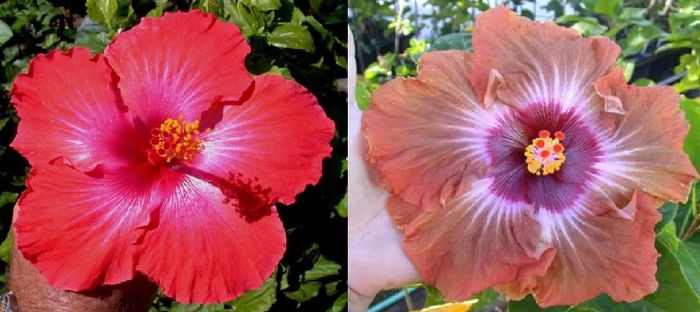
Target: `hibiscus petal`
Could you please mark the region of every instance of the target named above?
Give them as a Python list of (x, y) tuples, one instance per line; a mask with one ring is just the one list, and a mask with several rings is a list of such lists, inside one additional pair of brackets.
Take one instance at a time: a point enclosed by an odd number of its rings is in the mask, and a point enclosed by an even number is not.
[(243, 178), (256, 179), (262, 187), (271, 189), (271, 195), (284, 203), (292, 203), (296, 194), (300, 193), (307, 185), (316, 183), (321, 176), (322, 160), (330, 154), (331, 148), (329, 144), (334, 132), (333, 122), (328, 119), (312, 94), (298, 84), (276, 75), (267, 74), (256, 77), (254, 89), (251, 96), (240, 106), (224, 106), (222, 119), (206, 137), (203, 153), (192, 165), (197, 168), (220, 177), (227, 177), (231, 174), (242, 174)]
[(370, 106), (363, 114), (363, 133), (368, 142), (368, 159), (383, 175), (383, 182), (391, 191), (410, 203), (429, 210), (441, 209), (450, 197), (457, 194), (457, 189), (464, 179), (463, 174), (479, 175), (488, 161), (486, 149), (487, 127), (497, 121), (497, 113), (487, 114), (476, 100), (467, 77), (471, 65), (470, 54), (462, 51), (428, 52), (421, 57), (418, 77), (414, 79), (397, 79), (389, 82), (374, 92)]
[(596, 296), (602, 292), (609, 294), (614, 300), (631, 302), (638, 300), (655, 290), (658, 284), (655, 279), (656, 263), (658, 256), (654, 246), (654, 225), (662, 218), (656, 208), (661, 204), (658, 200), (641, 192), (633, 194), (631, 201), (625, 206), (618, 207), (612, 201), (605, 199), (590, 200), (581, 204), (569, 214), (547, 214), (544, 210), (540, 216), (548, 239), (558, 252), (545, 276), (540, 278), (534, 290), (535, 298), (540, 306), (565, 305), (580, 303)]
[(244, 66), (245, 57), (251, 50), (235, 24), (218, 21), (213, 15), (195, 11), (187, 12), (167, 13), (161, 18), (143, 18), (141, 22), (130, 30), (118, 34), (113, 42), (106, 48), (105, 53), (109, 63), (120, 78), (119, 89), (126, 105), (148, 127), (159, 124), (167, 118), (176, 118), (182, 113), (186, 120), (199, 119), (201, 113), (210, 107), (215, 101), (234, 101), (239, 99), (252, 82), (252, 78), (247, 72)]
[[(608, 138), (602, 144), (604, 152), (595, 166), (600, 171), (599, 178), (602, 186), (607, 193), (626, 192), (625, 201), (634, 189), (642, 190), (660, 199), (686, 202), (691, 182), (698, 178), (698, 174), (683, 149), (684, 139), (689, 130), (689, 126), (679, 107), (680, 96), (669, 86), (641, 87), (627, 85), (620, 69), (616, 68), (596, 83), (596, 89), (607, 99), (613, 101), (617, 99), (623, 106), (624, 114), (610, 114), (614, 119), (614, 126)], [(616, 203), (620, 204), (620, 198), (615, 198)]]
[(81, 172), (67, 165), (59, 157), (48, 165), (33, 168), (27, 183), (29, 189), (23, 193), (19, 203), (20, 207), (14, 226), (18, 248), (50, 284), (63, 289), (74, 291), (88, 290), (100, 285), (112, 285), (133, 279), (137, 255), (133, 244), (137, 243), (142, 232), (138, 228), (148, 221), (148, 212), (158, 201), (149, 191), (157, 175), (155, 169), (139, 168), (109, 172), (99, 166), (89, 173)]
[(538, 222), (533, 218), (532, 207), (505, 201), (490, 193), (488, 180), (479, 180), (474, 183), (471, 191), (449, 202), (445, 210), (416, 212), (419, 208), (415, 207), (411, 210), (409, 205), (394, 202), (389, 211), (397, 225), (405, 231), (403, 246), (409, 258), (425, 281), (436, 286), (449, 301), (463, 300), (480, 291), (496, 286), (514, 282), (531, 283), (537, 275), (543, 275), (552, 258), (552, 250), (540, 242), (541, 231)]
[(124, 153), (116, 150), (114, 142), (124, 141), (120, 136), (127, 125), (122, 105), (119, 100), (116, 85), (117, 78), (102, 56), (91, 57), (88, 48), (72, 48), (66, 52), (55, 50), (47, 54), (40, 54), (31, 61), (28, 72), (18, 75), (11, 92), (12, 100), (21, 119), (16, 138), (11, 145), (28, 159), (32, 166), (43, 166), (56, 157), (63, 157), (81, 170), (88, 171), (94, 168), (99, 162), (121, 162), (117, 155)]
[(205, 303), (222, 302), (234, 299), (248, 290), (259, 288), (275, 269), (285, 250), (285, 231), (273, 205), (267, 206), (264, 214), (256, 214), (253, 218), (231, 204), (220, 188), (208, 182), (176, 172), (164, 177), (165, 183), (164, 194), (172, 194), (163, 203), (144, 237), (142, 253), (137, 268), (160, 286), (166, 295), (184, 303)]
[[(469, 78), (480, 97), (498, 95), (507, 103), (515, 107), (520, 107), (536, 103), (560, 103), (566, 109), (590, 102), (594, 94), (592, 84), (610, 68), (621, 50), (613, 41), (603, 37), (582, 38), (576, 31), (547, 23), (534, 22), (518, 16), (503, 6), (486, 11), (478, 16), (473, 38), (474, 56), (474, 66)], [(502, 76), (500, 80), (492, 78), (494, 70)], [(488, 90), (492, 88), (499, 90)]]

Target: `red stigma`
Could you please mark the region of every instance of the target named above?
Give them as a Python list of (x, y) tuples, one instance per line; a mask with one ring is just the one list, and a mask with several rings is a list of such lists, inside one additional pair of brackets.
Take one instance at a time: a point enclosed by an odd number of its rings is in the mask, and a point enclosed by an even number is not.
[(563, 151), (563, 146), (560, 144), (555, 144), (552, 148), (552, 149), (555, 153), (559, 153)]
[(556, 131), (554, 135), (559, 141), (563, 141), (565, 138), (565, 134), (561, 131)]

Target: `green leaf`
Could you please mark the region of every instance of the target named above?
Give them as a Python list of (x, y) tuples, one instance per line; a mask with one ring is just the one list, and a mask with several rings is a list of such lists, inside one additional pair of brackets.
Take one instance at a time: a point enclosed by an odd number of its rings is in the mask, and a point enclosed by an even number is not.
[(294, 80), (291, 73), (288, 68), (284, 67), (279, 67), (275, 65), (274, 65), (269, 69), (268, 73), (270, 73), (278, 75), (291, 80)]
[(652, 86), (656, 85), (655, 81), (652, 80), (647, 78), (640, 78), (634, 81), (634, 83), (635, 85), (640, 86)]
[(12, 30), (4, 21), (0, 20), (0, 45), (4, 44), (12, 38), (13, 34)]
[(255, 8), (248, 8), (240, 1), (226, 1), (224, 4), (224, 11), (227, 17), (237, 25), (241, 30), (244, 36), (248, 37), (261, 34), (265, 26), (263, 15)]
[(615, 17), (621, 12), (622, 8), (622, 0), (597, 0), (594, 7), (594, 12), (598, 13), (603, 14), (609, 17)]
[(277, 284), (276, 275), (274, 272), (265, 282), (262, 287), (256, 290), (252, 290), (247, 292), (242, 296), (233, 301), (229, 302), (233, 309), (233, 311), (252, 312), (261, 312), (269, 310), (276, 300), (276, 292)]
[(160, 6), (158, 6), (148, 12), (146, 16), (149, 17), (159, 17), (163, 15), (163, 8)]
[(341, 295), (334, 301), (333, 306), (327, 311), (330, 312), (340, 312), (348, 310), (347, 309), (347, 307), (348, 293), (346, 292)]
[(2, 130), (7, 123), (9, 120), (10, 122), (10, 117), (6, 117), (4, 118), (0, 118), (0, 130)]
[(689, 156), (695, 168), (700, 168), (700, 102), (694, 99), (683, 98), (680, 103), (680, 107), (685, 113), (685, 117), (691, 126), (685, 141), (684, 149)]
[(431, 51), (439, 51), (455, 49), (458, 50), (471, 50), (471, 43), (472, 33), (453, 33), (438, 37), (432, 44), (430, 48)]
[(313, 268), (305, 272), (304, 277), (304, 281), (311, 281), (321, 279), (321, 278), (337, 274), (341, 268), (341, 265), (337, 263), (320, 256), (314, 265)]
[(658, 261), (658, 269), (656, 277), (659, 284), (658, 290), (643, 299), (667, 311), (694, 311), (700, 304), (700, 267), (697, 262), (699, 259), (694, 259), (694, 255), (699, 253), (697, 244), (692, 244), (681, 241), (675, 234), (674, 224), (670, 223), (657, 235), (656, 246), (657, 250), (661, 255)]
[(1, 193), (0, 194), (0, 208), (8, 204), (15, 203), (17, 199), (18, 195), (17, 193), (13, 192), (3, 192)]
[(665, 227), (665, 225), (674, 220), (677, 214), (678, 210), (678, 203), (666, 202), (659, 210), (662, 215), (662, 220), (656, 224), (655, 228), (655, 232), (658, 233)]
[(622, 48), (622, 54), (625, 56), (630, 56), (638, 53), (651, 41), (661, 36), (663, 32), (659, 26), (653, 24), (649, 25), (634, 25), (629, 31), (626, 37), (618, 42)]
[(87, 47), (94, 53), (98, 53), (103, 51), (110, 41), (110, 36), (106, 29), (102, 26), (87, 16), (81, 23), (77, 31), (75, 42), (75, 45)]
[(314, 281), (315, 282), (309, 282), (301, 284), (298, 289), (290, 292), (284, 292), (285, 296), (298, 302), (305, 302), (318, 295), (322, 284)]
[(282, 5), (281, 4), (280, 0), (250, 0), (251, 5), (261, 10), (262, 11), (268, 11), (280, 9)]
[(425, 284), (423, 284), (424, 289), (425, 287), (426, 293), (426, 301), (424, 305), (424, 306), (428, 307), (442, 304), (446, 303), (441, 293), (438, 289), (431, 285)]
[(478, 301), (472, 305), (469, 311), (478, 312), (485, 308), (492, 307), (496, 302), (497, 304), (500, 294), (494, 290), (488, 289), (478, 293), (469, 299), (477, 299)]
[(622, 59), (618, 59), (617, 64), (618, 66), (622, 67), (624, 78), (628, 81), (630, 80), (635, 68), (635, 62), (633, 61), (627, 61)]
[(267, 37), (268, 44), (278, 47), (302, 50), (311, 53), (315, 52), (313, 39), (307, 28), (303, 26), (288, 23), (277, 26)]
[(509, 301), (507, 307), (509, 312), (534, 312), (538, 311), (555, 312), (563, 312), (567, 311), (567, 307), (558, 307), (548, 308), (544, 309), (539, 306), (530, 294), (523, 299), (519, 301)]
[(347, 218), (348, 214), (348, 198), (347, 191), (344, 197), (335, 207), (335, 209), (341, 217), (346, 218)]
[(601, 25), (596, 18), (590, 17), (585, 17), (574, 15), (565, 15), (555, 20), (559, 24), (569, 25), (580, 33), (586, 36), (598, 35), (602, 35), (608, 29), (606, 25)]
[(360, 80), (356, 81), (355, 96), (355, 100), (360, 110), (364, 110), (368, 107), (371, 96), (371, 94), (368, 89), (366, 84)]
[(5, 263), (9, 263), (11, 252), (11, 251), (13, 244), (13, 233), (12, 231), (8, 231), (8, 233), (5, 239), (0, 245), (0, 260), (4, 261)]
[(613, 300), (608, 296), (603, 294), (589, 301), (575, 306), (568, 310), (572, 312), (581, 312), (585, 311), (596, 312), (606, 312), (610, 311), (629, 312), (664, 312), (663, 310), (646, 301), (642, 300), (630, 303), (622, 302), (617, 302)]
[(111, 30), (112, 28), (111, 21), (114, 17), (116, 12), (118, 8), (118, 4), (117, 0), (87, 0), (87, 12), (89, 17), (93, 20), (106, 27)]

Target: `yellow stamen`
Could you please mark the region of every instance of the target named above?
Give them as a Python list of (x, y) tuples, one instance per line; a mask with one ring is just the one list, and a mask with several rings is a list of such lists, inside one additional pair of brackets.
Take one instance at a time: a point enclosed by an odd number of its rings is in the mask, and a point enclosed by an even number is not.
[(184, 161), (191, 161), (195, 155), (203, 150), (203, 140), (200, 136), (199, 126), (201, 121), (197, 120), (192, 122), (184, 121), (182, 114), (176, 119), (168, 118), (158, 127), (152, 129), (150, 143), (157, 155), (163, 158), (169, 163), (174, 159), (178, 159)]
[(545, 176), (559, 171), (566, 159), (564, 152), (564, 147), (562, 143), (565, 137), (563, 132), (559, 131), (555, 132), (555, 138), (550, 137), (549, 131), (543, 130), (539, 132), (539, 137), (532, 140), (532, 143), (525, 148), (525, 152), (527, 168), (530, 173), (540, 176)]

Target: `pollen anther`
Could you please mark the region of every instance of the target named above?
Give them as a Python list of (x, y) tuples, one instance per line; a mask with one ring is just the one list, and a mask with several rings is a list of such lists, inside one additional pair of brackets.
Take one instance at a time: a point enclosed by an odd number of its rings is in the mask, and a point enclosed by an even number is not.
[(526, 164), (529, 172), (536, 175), (541, 176), (552, 174), (560, 170), (566, 159), (564, 155), (564, 147), (561, 141), (563, 141), (565, 137), (564, 133), (560, 131), (555, 132), (554, 138), (550, 138), (550, 132), (546, 130), (542, 130), (538, 133), (538, 137), (533, 139), (531, 144), (525, 148)]
[(204, 148), (203, 144), (204, 140), (200, 136), (200, 121), (196, 120), (190, 122), (183, 120), (183, 115), (179, 115), (178, 119), (168, 118), (158, 127), (151, 130), (151, 136), (150, 143), (156, 154), (169, 163), (176, 159), (184, 161), (191, 161), (197, 153), (201, 152)]

